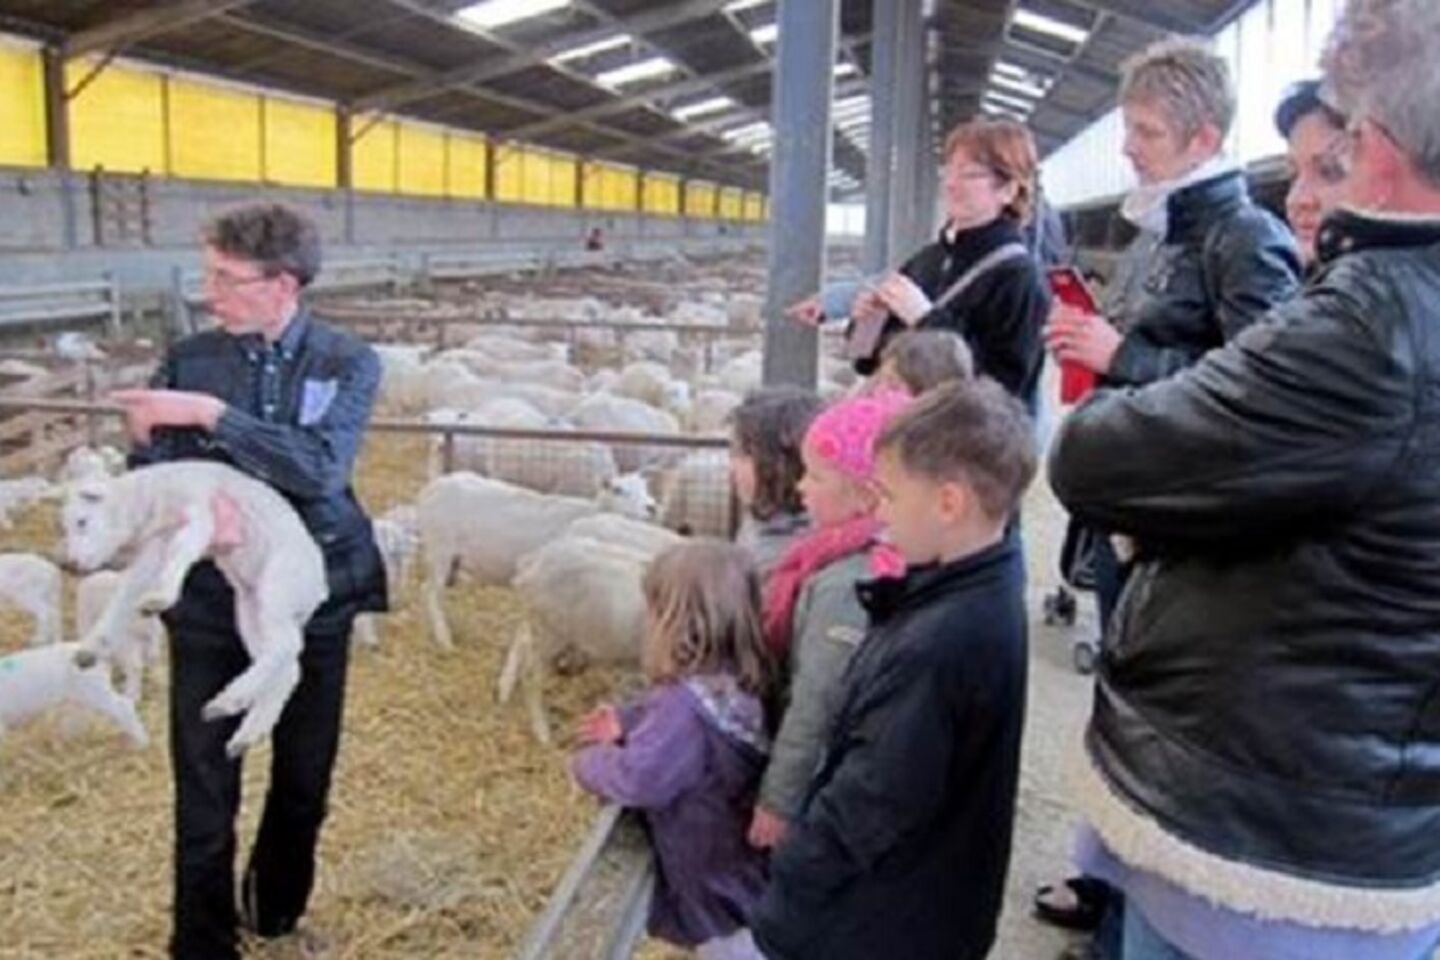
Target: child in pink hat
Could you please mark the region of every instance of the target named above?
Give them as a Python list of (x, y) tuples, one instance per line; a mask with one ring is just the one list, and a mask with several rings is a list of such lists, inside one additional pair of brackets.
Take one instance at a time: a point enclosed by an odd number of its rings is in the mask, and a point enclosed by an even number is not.
[(805, 471), (799, 487), (813, 530), (789, 546), (766, 584), (764, 610), (765, 639), (777, 661), (788, 666), (787, 699), (781, 705), (781, 720), (749, 833), (753, 845), (772, 848), (783, 838), (786, 823), (798, 813), (808, 781), (816, 766), (830, 721), (837, 709), (841, 677), (866, 628), (867, 618), (854, 589), (859, 581), (904, 572), (898, 553), (879, 541), (881, 525), (875, 515), (878, 500), (872, 486), (875, 442), (883, 430), (912, 400), (897, 390), (845, 397), (819, 414), (807, 431), (801, 453)]

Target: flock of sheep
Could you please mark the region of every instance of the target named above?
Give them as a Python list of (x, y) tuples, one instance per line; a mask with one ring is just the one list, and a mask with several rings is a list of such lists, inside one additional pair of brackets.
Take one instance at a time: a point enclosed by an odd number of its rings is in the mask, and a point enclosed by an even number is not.
[[(729, 411), (760, 381), (758, 303), (717, 298), (684, 304), (668, 318), (674, 323), (713, 325), (707, 344), (663, 330), (622, 331), (635, 308), (609, 309), (594, 301), (532, 301), (519, 307), (547, 315), (607, 317), (615, 330), (587, 330), (558, 343), (537, 328), (489, 324), (457, 348), (438, 351), (411, 345), (378, 345), (384, 371), (377, 414), (449, 425), (539, 431), (524, 437), (470, 434), (433, 438), (428, 481), (413, 503), (397, 505), (374, 522), (395, 597), (404, 591), (418, 559), (422, 575), (422, 606), (432, 638), (443, 649), (457, 642), (444, 611), (443, 594), (461, 572), (473, 582), (511, 587), (522, 600), (528, 617), (512, 641), (499, 682), (502, 700), (523, 683), (535, 736), (550, 739), (537, 676), (564, 649), (585, 661), (634, 662), (644, 619), (640, 577), (653, 556), (684, 534), (725, 536), (732, 532), (733, 511), (723, 436)], [(138, 744), (146, 739), (133, 705), (141, 694), (140, 674), (160, 647), (153, 595), (144, 613), (113, 598), (146, 588), (104, 569), (79, 580), (76, 595), (78, 645), (60, 643), (63, 575), (54, 560), (34, 554), (0, 554), (0, 599), (27, 611), (35, 622), (31, 649), (0, 659), (0, 732), (54, 701), (72, 700), (105, 714)], [(34, 478), (0, 481), (0, 526), (15, 508), (68, 491), (66, 514), (73, 513), (77, 489), (114, 490), (120, 460), (113, 450), (75, 450), (54, 480)], [(250, 648), (257, 667), (247, 697), (216, 713), (251, 713), (232, 747), (238, 752), (264, 735), (293, 683), (294, 637)], [(828, 358), (822, 362), (822, 393), (839, 393), (849, 385), (848, 367)], [(120, 693), (111, 688), (108, 670), (80, 670), (82, 647), (121, 675)], [(581, 366), (575, 353), (601, 347), (616, 361), (603, 368)], [(376, 619), (363, 617), (356, 630), (357, 643), (378, 643)], [(301, 548), (279, 537), (268, 548), (293, 558)], [(37, 702), (34, 679), (47, 674), (48, 702)], [(307, 597), (289, 613), (305, 620)], [(632, 442), (594, 435), (643, 434)], [(92, 637), (109, 632), (111, 642), (97, 646)], [(20, 698), (22, 673), (31, 693)]]

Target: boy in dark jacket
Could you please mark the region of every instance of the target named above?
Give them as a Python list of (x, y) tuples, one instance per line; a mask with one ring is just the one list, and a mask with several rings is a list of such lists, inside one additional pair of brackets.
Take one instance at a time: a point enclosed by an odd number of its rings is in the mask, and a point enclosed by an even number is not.
[(984, 958), (993, 943), (1009, 858), (1022, 733), (1026, 675), (1024, 572), (1018, 537), (1007, 533), (1007, 524), (1035, 471), (1032, 431), (1020, 403), (990, 379), (946, 385), (919, 400), (887, 429), (877, 445), (876, 483), (881, 516), (909, 566), (904, 578), (870, 581), (859, 588), (872, 626), (850, 665), (842, 704), (800, 817), (772, 860), (772, 883), (751, 921), (756, 943), (770, 960), (904, 957), (911, 960)]

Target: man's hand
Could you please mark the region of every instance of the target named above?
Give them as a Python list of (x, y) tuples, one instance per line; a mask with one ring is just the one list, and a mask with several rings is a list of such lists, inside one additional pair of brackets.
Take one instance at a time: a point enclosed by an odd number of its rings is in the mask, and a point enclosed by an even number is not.
[(930, 299), (910, 278), (899, 272), (892, 272), (875, 287), (876, 294), (889, 310), (908, 326), (914, 326), (931, 310), (933, 305)]
[(1123, 337), (1104, 317), (1058, 302), (1052, 309), (1044, 335), (1048, 347), (1060, 361), (1074, 363), (1100, 374), (1107, 374)]
[(773, 849), (782, 842), (788, 829), (787, 821), (763, 807), (757, 805), (754, 810), (751, 824), (748, 833), (748, 840), (751, 846), (760, 849)]
[(117, 391), (111, 395), (111, 400), (121, 406), (126, 418), (127, 430), (132, 440), (141, 445), (149, 445), (152, 431), (157, 427), (191, 427), (213, 432), (225, 407), (224, 401), (205, 393), (168, 390), (135, 389)]
[(624, 735), (618, 713), (612, 705), (602, 705), (580, 719), (577, 730), (577, 737), (583, 745), (618, 743)]

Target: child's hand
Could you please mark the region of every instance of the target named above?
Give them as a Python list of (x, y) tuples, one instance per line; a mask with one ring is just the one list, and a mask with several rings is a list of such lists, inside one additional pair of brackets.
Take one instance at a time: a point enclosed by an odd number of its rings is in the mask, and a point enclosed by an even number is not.
[(761, 806), (756, 806), (748, 833), (748, 842), (757, 849), (773, 849), (782, 842), (788, 829), (787, 821)]
[(582, 717), (577, 727), (577, 737), (582, 744), (613, 744), (619, 742), (623, 733), (618, 713), (614, 707), (607, 704), (599, 707)]
[(785, 313), (788, 318), (803, 325), (815, 327), (821, 325), (826, 319), (819, 295), (815, 294), (805, 298), (786, 308)]

